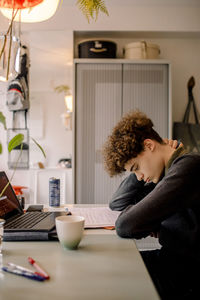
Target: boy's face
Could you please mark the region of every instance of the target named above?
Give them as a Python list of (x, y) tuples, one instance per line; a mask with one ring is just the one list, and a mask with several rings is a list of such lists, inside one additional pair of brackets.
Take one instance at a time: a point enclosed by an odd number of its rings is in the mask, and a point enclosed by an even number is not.
[(127, 171), (135, 173), (136, 176), (139, 181), (143, 179), (146, 183), (151, 181), (155, 183), (157, 183), (159, 180), (165, 166), (163, 161), (162, 156), (157, 150), (156, 152), (156, 142), (148, 139), (144, 141), (144, 150), (140, 154), (135, 157), (131, 159), (125, 164), (125, 168)]

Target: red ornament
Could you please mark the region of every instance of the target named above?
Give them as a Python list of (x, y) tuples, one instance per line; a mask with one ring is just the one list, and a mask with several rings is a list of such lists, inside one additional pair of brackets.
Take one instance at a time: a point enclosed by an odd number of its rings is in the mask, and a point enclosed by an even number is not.
[(0, 0), (0, 6), (1, 8), (18, 9), (23, 9), (33, 7), (41, 3), (42, 2), (44, 1), (42, 0)]

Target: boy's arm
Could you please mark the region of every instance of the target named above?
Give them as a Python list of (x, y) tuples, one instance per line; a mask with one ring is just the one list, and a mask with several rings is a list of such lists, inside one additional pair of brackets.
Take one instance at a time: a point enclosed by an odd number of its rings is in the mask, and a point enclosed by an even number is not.
[(188, 155), (187, 157), (183, 156), (176, 160), (173, 167), (171, 167), (168, 173), (156, 186), (152, 192), (135, 205), (129, 205), (119, 216), (116, 222), (116, 231), (121, 237), (134, 238), (142, 238), (157, 230), (162, 222), (174, 214), (183, 209), (189, 207), (193, 204), (193, 201), (199, 201), (200, 194), (199, 191), (199, 183), (197, 174), (199, 174), (200, 160), (200, 156), (193, 157), (193, 155)]
[(123, 180), (117, 190), (113, 195), (111, 200), (109, 204), (110, 209), (120, 211), (124, 210), (127, 206), (135, 204), (145, 197), (146, 195), (154, 189), (155, 185), (156, 184), (152, 183), (145, 184), (144, 181), (138, 181), (135, 174), (131, 173), (130, 175)]

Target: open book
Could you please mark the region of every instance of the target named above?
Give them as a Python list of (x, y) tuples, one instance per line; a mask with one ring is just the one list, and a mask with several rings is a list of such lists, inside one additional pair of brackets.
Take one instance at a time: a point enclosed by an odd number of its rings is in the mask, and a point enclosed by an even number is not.
[(109, 207), (70, 207), (69, 209), (72, 214), (72, 215), (76, 215), (83, 216), (85, 219), (85, 228), (98, 228), (109, 227), (113, 227), (115, 226), (115, 222), (120, 213), (121, 212), (115, 211), (111, 211)]

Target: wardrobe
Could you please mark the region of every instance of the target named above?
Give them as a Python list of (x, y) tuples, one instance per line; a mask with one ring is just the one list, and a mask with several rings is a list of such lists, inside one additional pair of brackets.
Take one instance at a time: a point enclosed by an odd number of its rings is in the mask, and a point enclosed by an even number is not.
[(136, 60), (114, 59), (74, 59), (75, 89), (75, 98), (74, 102), (75, 106), (74, 131), (74, 199), (75, 203), (94, 203), (99, 204), (108, 203), (120, 183), (126, 174), (112, 178), (105, 172), (101, 153), (103, 144), (113, 128), (123, 115), (129, 111), (138, 109), (148, 115), (154, 123), (155, 129), (162, 137), (171, 137), (171, 86), (170, 63), (164, 60)]

